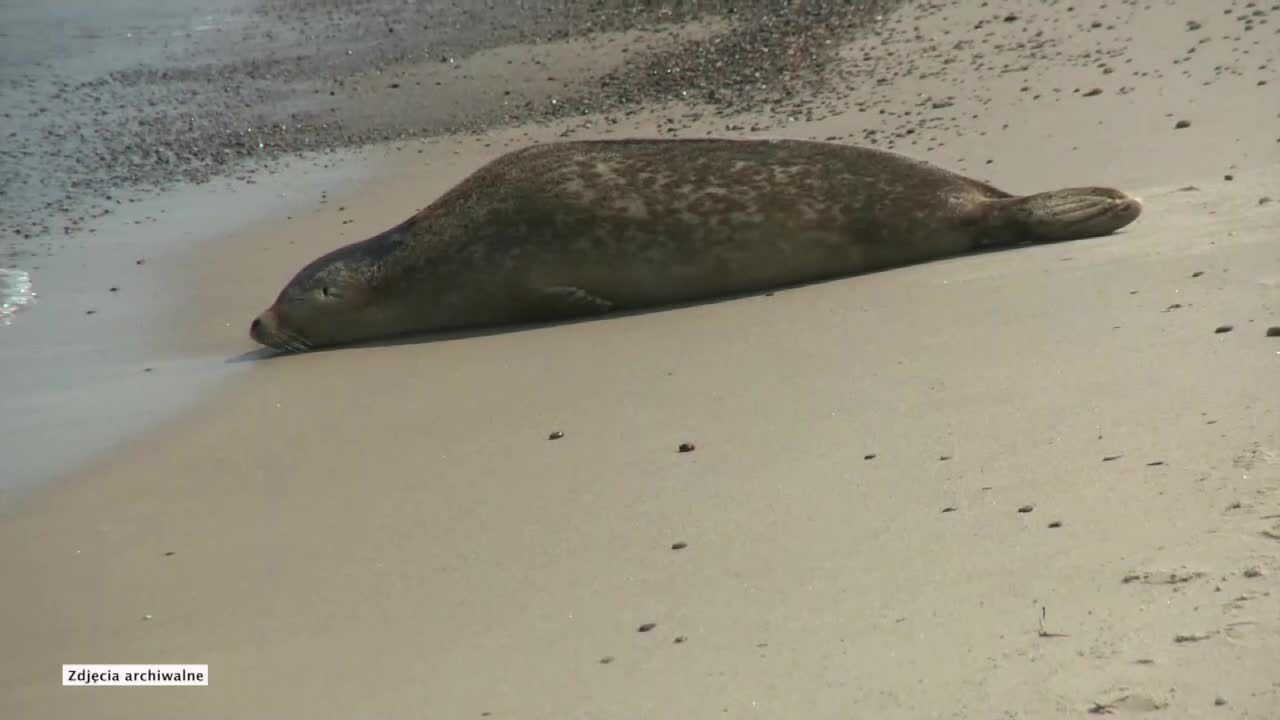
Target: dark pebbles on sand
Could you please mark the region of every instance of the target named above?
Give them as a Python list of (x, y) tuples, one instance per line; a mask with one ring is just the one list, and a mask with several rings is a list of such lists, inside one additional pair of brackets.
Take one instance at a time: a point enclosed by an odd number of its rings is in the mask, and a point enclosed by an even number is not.
[[(624, 112), (667, 99), (702, 102), (718, 113), (765, 109), (781, 115), (813, 114), (802, 100), (828, 83), (834, 49), (869, 22), (901, 4), (901, 0), (854, 0), (796, 3), (779, 0), (712, 0), (696, 3), (636, 3), (623, 0), (533, 0), (502, 5), (461, 0), (407, 3), (383, 0), (262, 0), (253, 10), (221, 8), (219, 33), (186, 33), (163, 58), (139, 66), (112, 69), (96, 77), (63, 73), (57, 65), (21, 67), (0, 84), (0, 105), (41, 108), (0, 150), (0, 159), (16, 170), (0, 176), (0, 194), (11, 208), (0, 232), (23, 240), (75, 231), (82, 222), (112, 212), (124, 190), (160, 189), (172, 183), (242, 175), (249, 169), (301, 151), (322, 151), (601, 112)], [(519, 43), (534, 45), (633, 29), (655, 30), (659, 40), (648, 50), (635, 46), (620, 65), (586, 78), (542, 65), (553, 84), (519, 84), (506, 90), (473, 81), (466, 71), (469, 58), (477, 51)], [(678, 41), (670, 31), (680, 22), (719, 17), (715, 33)]]

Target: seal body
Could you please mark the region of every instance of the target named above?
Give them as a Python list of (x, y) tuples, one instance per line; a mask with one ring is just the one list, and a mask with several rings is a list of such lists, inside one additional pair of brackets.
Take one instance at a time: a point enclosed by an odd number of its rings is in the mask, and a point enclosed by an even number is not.
[(895, 153), (849, 145), (797, 140), (643, 139), (566, 142), (533, 146), (498, 157), (399, 226), (321, 257), (301, 270), (250, 328), (254, 340), (277, 349), (300, 350), (416, 332), (578, 317), (623, 309), (657, 306), (867, 272), (993, 247), (1105, 235), (1135, 220), (1142, 210), (1138, 200), (1110, 188), (1074, 188), (1018, 197), (978, 181)]

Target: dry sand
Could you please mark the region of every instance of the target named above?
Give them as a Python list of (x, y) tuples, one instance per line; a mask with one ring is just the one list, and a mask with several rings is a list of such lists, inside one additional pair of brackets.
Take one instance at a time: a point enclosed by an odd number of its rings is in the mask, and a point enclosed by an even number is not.
[[(890, 19), (881, 34), (845, 49), (847, 60), (885, 81), (851, 89), (847, 114), (776, 134), (861, 141), (872, 128), (883, 138), (921, 114), (929, 121), (895, 147), (1023, 193), (1079, 183), (1118, 185), (1145, 198), (1144, 218), (1117, 236), (966, 257), (719, 303), (570, 324), (258, 361), (203, 408), (28, 499), (0, 524), (0, 567), (9, 582), (0, 623), (0, 716), (20, 718), (344, 718), (1069, 717), (1151, 711), (1162, 717), (1277, 718), (1280, 706), (1280, 426), (1274, 392), (1280, 341), (1264, 333), (1280, 320), (1280, 91), (1276, 93), (1280, 14), (1261, 5), (1079, 2), (916, 3)], [(172, 340), (230, 358), (255, 359), (243, 327), (297, 267), (323, 251), (389, 226), (507, 147), (558, 135), (552, 128), (411, 146), (378, 183), (313, 213), (201, 252), (191, 281), (207, 312)], [(64, 689), (56, 676), (61, 663), (209, 663), (210, 688)], [(616, 135), (657, 133), (650, 117), (605, 126)], [(723, 131), (707, 120), (682, 135)]]

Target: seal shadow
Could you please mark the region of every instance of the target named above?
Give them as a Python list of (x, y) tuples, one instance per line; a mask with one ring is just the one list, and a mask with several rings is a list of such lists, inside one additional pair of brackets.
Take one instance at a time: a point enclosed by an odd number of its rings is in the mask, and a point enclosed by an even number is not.
[(279, 354), (287, 354), (265, 347), (260, 347), (256, 349), (247, 351), (225, 359), (224, 363), (231, 364), (235, 363), (254, 362), (268, 359)]
[[(303, 354), (307, 355), (360, 348), (418, 345), (530, 331), (543, 328), (605, 321), (619, 318), (645, 315), (750, 298), (768, 297), (780, 292), (894, 271), (904, 268), (938, 261), (990, 254), (1014, 252), (1038, 246), (1057, 245), (1079, 242), (1084, 239), (1074, 240), (1028, 242), (1002, 247), (984, 248), (923, 262), (911, 262), (853, 275), (841, 275), (676, 303), (614, 311), (598, 315), (443, 331), (417, 332), (385, 337), (367, 341), (319, 347), (300, 353), (262, 347), (225, 359), (225, 363), (257, 362)], [(1109, 234), (1087, 239), (1096, 240), (1125, 234), (1127, 230), (1120, 230)]]
[(442, 331), (416, 332), (385, 337), (361, 342), (331, 345), (310, 349), (302, 353), (262, 348), (244, 352), (225, 360), (226, 363), (257, 362), (298, 355), (310, 355), (351, 349), (426, 344), (531, 331), (544, 328), (604, 321), (633, 316), (644, 315), (752, 297), (772, 295), (778, 291), (840, 279), (821, 280), (710, 298), (688, 302), (614, 311), (597, 315)]

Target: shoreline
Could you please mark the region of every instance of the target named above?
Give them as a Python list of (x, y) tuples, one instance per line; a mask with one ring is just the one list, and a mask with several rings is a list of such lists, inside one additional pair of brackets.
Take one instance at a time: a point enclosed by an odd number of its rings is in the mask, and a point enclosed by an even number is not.
[(628, 113), (662, 101), (706, 101), (704, 112), (724, 113), (768, 103), (776, 114), (786, 112), (787, 99), (824, 87), (831, 38), (853, 36), (903, 0), (863, 0), (857, 5), (797, 9), (762, 0), (699, 3), (683, 8), (636, 7), (616, 0), (523, 3), (502, 15), (480, 0), (365, 1), (358, 5), (284, 0), (229, 0), (148, 8), (149, 0), (93, 8), (71, 5), (54, 12), (28, 0), (0, 9), (0, 27), (16, 28), (0, 63), (0, 99), (34, 111), (0, 114), (0, 133), (14, 140), (0, 154), (15, 170), (0, 178), (0, 192), (12, 209), (1, 227), (9, 236), (8, 258), (22, 260), (83, 231), (93, 218), (114, 212), (123, 188), (144, 192), (225, 177), (230, 166), (265, 168), (302, 152), (366, 150), (376, 145), (613, 112)]
[(5, 481), (0, 484), (0, 514), (14, 511), (26, 493), (75, 474), (104, 454), (174, 417), (197, 408), (200, 401), (241, 368), (227, 363), (216, 347), (198, 341), (191, 317), (211, 312), (217, 296), (199, 288), (200, 270), (185, 270), (226, 239), (280, 222), (289, 214), (309, 212), (323, 189), (346, 193), (373, 175), (383, 151), (354, 156), (339, 153), (294, 159), (246, 181), (230, 179), (208, 186), (187, 186), (129, 204), (88, 226), (86, 236), (31, 265), (35, 300), (17, 312), (7, 328), (0, 358), (9, 374), (24, 381), (6, 388)]
[[(28, 717), (393, 717), (409, 713), (491, 717), (928, 716), (1077, 717), (1090, 712), (1169, 711), (1181, 717), (1266, 716), (1280, 705), (1273, 672), (1280, 653), (1280, 417), (1265, 399), (1280, 347), (1263, 332), (1280, 321), (1280, 271), (1273, 248), (1280, 217), (1280, 99), (1258, 84), (1280, 60), (1266, 42), (1280, 16), (1249, 33), (1214, 17), (1197, 36), (1193, 1), (1142, 9), (1087, 0), (1069, 14), (1015, 4), (914, 3), (877, 35), (840, 49), (846, 72), (889, 80), (852, 90), (840, 115), (778, 127), (769, 135), (875, 143), (1020, 193), (1078, 184), (1109, 184), (1144, 196), (1144, 217), (1115, 236), (965, 256), (721, 302), (580, 322), (253, 361), (189, 410), (24, 498), (19, 511), (0, 515), (0, 574), (23, 579), (0, 618), (0, 645), (22, 649), (0, 662), (0, 714)], [(307, 209), (165, 262), (186, 300), (168, 309), (168, 338), (197, 357), (252, 355), (246, 324), (305, 261), (395, 224), (491, 158), (520, 145), (562, 137), (756, 135), (708, 112), (671, 130), (672, 106), (601, 121), (594, 118), (388, 147), (365, 182), (304, 201)], [(68, 693), (49, 670), (64, 662), (208, 662), (212, 683), (199, 696), (144, 688)], [(1171, 64), (1170, 48), (1200, 47), (1188, 62)]]

